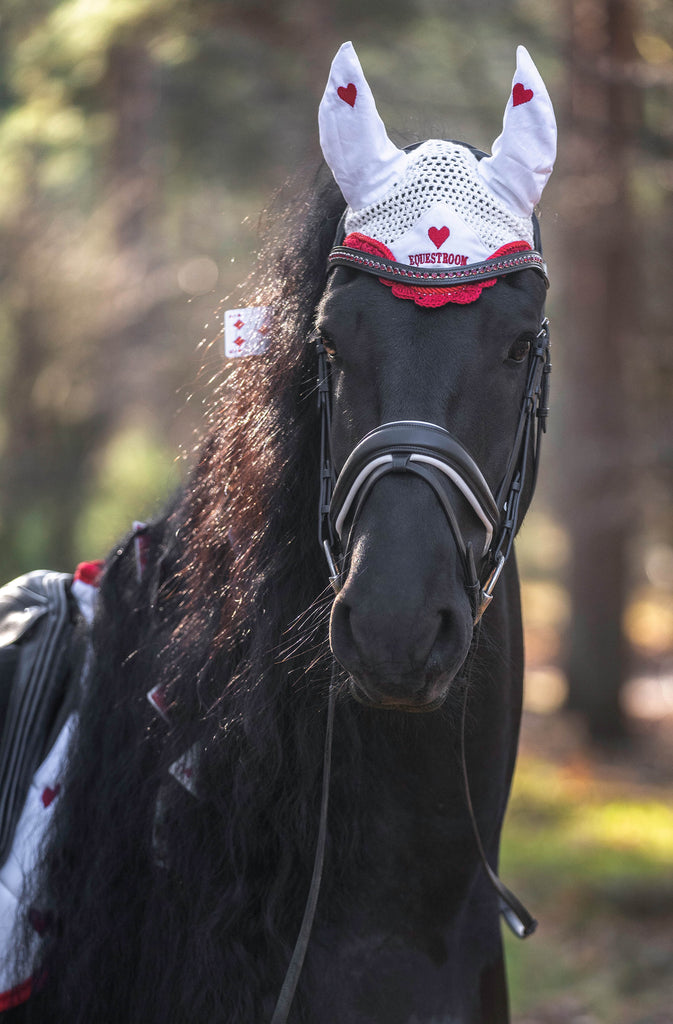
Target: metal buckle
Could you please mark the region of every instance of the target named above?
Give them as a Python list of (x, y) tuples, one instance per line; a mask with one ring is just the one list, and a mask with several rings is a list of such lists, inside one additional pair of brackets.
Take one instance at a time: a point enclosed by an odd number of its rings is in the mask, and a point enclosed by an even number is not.
[(325, 539), (323, 542), (323, 548), (328, 565), (329, 575), (329, 581), (336, 594), (339, 590), (338, 583), (340, 573), (331, 550), (329, 540)]
[(505, 564), (505, 556), (501, 554), (498, 558), (497, 562), (481, 590), (479, 606), (475, 620), (475, 625), (479, 622), (486, 609), (490, 604), (493, 598), (493, 592), (496, 584), (500, 576)]

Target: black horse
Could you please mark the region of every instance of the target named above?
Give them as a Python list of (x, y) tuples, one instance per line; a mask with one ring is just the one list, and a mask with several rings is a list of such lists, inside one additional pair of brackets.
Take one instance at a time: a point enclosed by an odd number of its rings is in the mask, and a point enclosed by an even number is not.
[[(426, 307), (399, 297), (372, 272), (345, 265), (358, 251), (346, 245), (326, 267), (344, 209), (343, 195), (330, 178), (282, 222), (274, 253), (249, 295), (273, 311), (267, 351), (240, 365), (219, 387), (190, 481), (171, 509), (144, 532), (146, 569), (138, 581), (132, 537), (107, 559), (93, 636), (95, 662), (86, 684), (77, 734), (52, 832), (28, 902), (49, 914), (36, 959), (29, 928), (22, 951), (34, 973), (33, 996), (13, 1015), (39, 1024), (258, 1024), (272, 1019), (304, 913), (318, 839), (329, 693), (334, 717), (325, 856), (315, 919), (289, 1020), (311, 1024), (504, 1024), (509, 1018), (499, 919), (501, 898), (479, 856), (479, 845), (494, 870), (515, 759), (521, 707), (523, 652), (517, 570), (508, 546), (532, 495), (536, 449), (533, 435), (546, 357), (545, 281), (532, 262), (486, 286), (477, 301)], [(316, 535), (316, 510), (333, 568), (335, 597)], [(182, 786), (173, 767), (188, 757), (194, 784)], [(163, 717), (145, 698), (154, 685), (162, 687)], [(433, 450), (436, 464), (409, 461), (408, 454)], [(331, 514), (323, 507), (343, 465)], [(385, 423), (387, 427), (363, 450), (361, 440)], [(475, 627), (492, 588), (492, 605)]]

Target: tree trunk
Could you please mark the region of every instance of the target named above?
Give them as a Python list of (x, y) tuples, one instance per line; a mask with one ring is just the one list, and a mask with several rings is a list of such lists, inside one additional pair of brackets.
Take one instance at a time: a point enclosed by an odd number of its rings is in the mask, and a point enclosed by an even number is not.
[(4, 384), (4, 422), (6, 433), (0, 467), (0, 584), (35, 567), (71, 570), (74, 558), (74, 528), (80, 509), (80, 495), (86, 484), (86, 451), (97, 431), (95, 416), (85, 422), (68, 408), (69, 381), (59, 371), (55, 360), (54, 319), (49, 294), (49, 247), (44, 240), (48, 232), (49, 209), (42, 206), (36, 192), (30, 191), (3, 236), (7, 257), (7, 275), (3, 288), (13, 291), (11, 307), (11, 332), (14, 341)]
[(633, 527), (633, 454), (630, 442), (623, 355), (633, 336), (637, 233), (629, 187), (629, 161), (635, 114), (635, 89), (628, 75), (635, 57), (631, 0), (569, 0), (570, 38), (567, 91), (571, 134), (565, 145), (569, 163), (564, 204), (566, 285), (563, 343), (567, 353), (567, 419), (562, 478), (572, 553), (569, 580), (572, 613), (564, 663), (569, 685), (568, 706), (584, 716), (592, 739), (606, 743), (626, 738), (627, 729), (619, 697), (628, 672), (628, 649), (621, 629), (628, 588), (628, 546)]
[(165, 294), (154, 299), (147, 288), (149, 212), (156, 202), (158, 173), (148, 156), (156, 115), (157, 91), (151, 58), (142, 41), (125, 46), (110, 46), (107, 105), (114, 117), (109, 156), (108, 207), (111, 211), (113, 253), (105, 280), (107, 302), (98, 322), (92, 319), (81, 329), (87, 331), (86, 341), (77, 337), (86, 365), (78, 368), (93, 381), (96, 399), (84, 408), (70, 407), (68, 382), (54, 370), (69, 363), (65, 355), (74, 338), (63, 332), (62, 294), (69, 295), (68, 286), (59, 280), (59, 263), (48, 263), (45, 236), (54, 248), (57, 228), (51, 227), (52, 209), (35, 182), (26, 191), (25, 202), (4, 234), (6, 280), (3, 287), (12, 291), (14, 349), (5, 382), (6, 393), (4, 419), (7, 437), (0, 469), (0, 582), (35, 567), (72, 571), (76, 548), (75, 535), (82, 507), (89, 495), (91, 467), (130, 405), (144, 402), (153, 382), (150, 361), (141, 357), (152, 334), (149, 324)]

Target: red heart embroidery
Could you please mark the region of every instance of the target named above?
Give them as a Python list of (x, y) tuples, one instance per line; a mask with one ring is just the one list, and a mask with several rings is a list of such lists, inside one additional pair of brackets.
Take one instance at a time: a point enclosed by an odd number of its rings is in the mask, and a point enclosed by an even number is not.
[(43, 805), (46, 809), (50, 805), (59, 793), (61, 788), (58, 782), (53, 789), (47, 785), (43, 791), (41, 797)]
[(440, 227), (442, 228), (431, 227), (427, 232), (430, 239), (436, 247), (438, 250), (449, 236), (451, 232), (447, 226)]
[(512, 96), (513, 100), (513, 106), (517, 106), (528, 102), (533, 98), (534, 94), (533, 90), (527, 89), (520, 83), (516, 83), (513, 88)]
[(349, 83), (346, 87), (338, 87), (337, 92), (341, 99), (352, 107), (354, 107), (357, 95), (357, 88), (353, 83)]

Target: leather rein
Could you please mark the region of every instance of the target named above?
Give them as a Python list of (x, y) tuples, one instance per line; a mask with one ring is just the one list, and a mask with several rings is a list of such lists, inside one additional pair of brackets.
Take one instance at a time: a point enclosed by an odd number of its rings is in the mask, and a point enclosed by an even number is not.
[[(546, 431), (551, 373), (549, 321), (544, 317), (529, 353), (527, 383), (507, 467), (497, 492), (494, 496), (475, 461), (458, 440), (440, 425), (415, 420), (384, 423), (364, 437), (353, 450), (337, 475), (331, 451), (332, 409), (329, 366), (326, 350), (319, 336), (314, 334), (318, 365), (317, 393), (320, 422), (320, 478), (318, 538), (327, 562), (330, 584), (338, 594), (349, 556), (354, 526), (375, 483), (388, 473), (411, 473), (424, 479), (436, 494), (455, 539), (465, 572), (466, 588), (471, 602), (475, 628), (492, 599), (494, 589), (510, 554), (519, 523), (521, 501), (530, 466), (530, 496), (537, 481), (541, 436)], [(391, 280), (443, 287), (501, 276), (528, 268), (535, 269), (549, 285), (542, 253), (534, 250), (446, 271), (418, 270), (336, 244), (328, 256), (328, 271), (342, 265)], [(326, 842), (332, 747), (338, 672), (337, 661), (333, 660), (329, 692), (319, 828), (312, 878), (300, 930), (270, 1024), (286, 1024), (307, 951), (320, 890)], [(501, 912), (512, 932), (521, 939), (535, 932), (537, 922), (490, 866), (482, 843), (471, 798), (465, 751), (466, 685), (461, 722), (461, 766), (467, 808), (479, 856), (488, 878), (498, 895)], [(472, 543), (464, 540), (454, 508), (457, 487), (484, 531), (484, 545), (475, 557)], [(468, 657), (468, 676), (472, 660)]]

